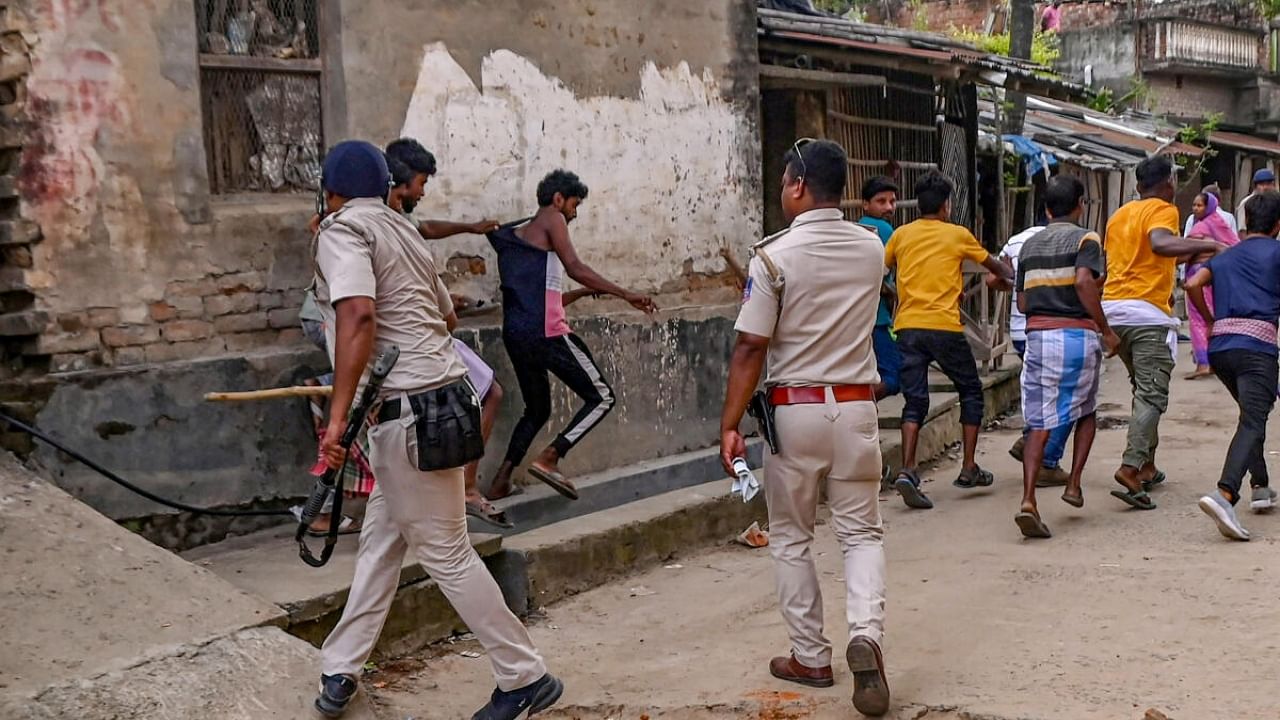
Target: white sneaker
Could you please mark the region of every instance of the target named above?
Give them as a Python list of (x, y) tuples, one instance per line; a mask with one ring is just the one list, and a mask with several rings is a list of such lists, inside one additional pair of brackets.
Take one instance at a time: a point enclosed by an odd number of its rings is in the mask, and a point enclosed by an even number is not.
[(1252, 496), (1250, 507), (1254, 512), (1266, 512), (1271, 510), (1275, 507), (1275, 503), (1277, 496), (1277, 492), (1269, 487), (1256, 487), (1252, 489)]
[(1241, 525), (1231, 504), (1215, 492), (1199, 499), (1198, 506), (1203, 512), (1215, 521), (1219, 531), (1225, 538), (1247, 542), (1250, 538), (1249, 532)]

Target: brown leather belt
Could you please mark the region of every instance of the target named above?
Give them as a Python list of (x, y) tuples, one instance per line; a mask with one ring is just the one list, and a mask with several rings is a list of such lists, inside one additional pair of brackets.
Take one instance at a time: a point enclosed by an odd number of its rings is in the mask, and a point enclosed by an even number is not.
[[(769, 390), (769, 400), (772, 405), (777, 406), (801, 404), (818, 404), (826, 402), (826, 387), (774, 387)], [(874, 389), (872, 385), (864, 384), (860, 385), (848, 385), (832, 386), (833, 395), (837, 402), (874, 401)]]

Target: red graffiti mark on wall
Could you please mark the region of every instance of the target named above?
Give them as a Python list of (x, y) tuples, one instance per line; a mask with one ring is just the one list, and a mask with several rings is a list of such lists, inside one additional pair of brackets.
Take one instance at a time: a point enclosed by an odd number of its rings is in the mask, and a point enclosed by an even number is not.
[(45, 19), (45, 24), (48, 29), (58, 33), (63, 32), (87, 19), (96, 18), (102, 27), (112, 32), (119, 32), (122, 28), (121, 17), (126, 3), (133, 5), (145, 4), (148, 9), (153, 9), (153, 0), (40, 0), (37, 10), (38, 14)]
[(29, 81), (29, 116), (32, 131), (24, 150), (20, 180), (24, 196), (32, 201), (79, 200), (90, 197), (96, 190), (100, 174), (101, 161), (95, 149), (98, 134), (104, 122), (123, 124), (127, 119), (124, 104), (119, 100), (120, 76), (115, 58), (103, 51), (94, 49), (76, 49), (46, 60)]

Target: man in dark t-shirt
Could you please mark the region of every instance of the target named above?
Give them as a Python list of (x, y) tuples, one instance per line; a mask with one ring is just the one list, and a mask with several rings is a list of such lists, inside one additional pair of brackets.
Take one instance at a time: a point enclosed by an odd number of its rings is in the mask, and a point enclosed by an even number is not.
[[(512, 474), (551, 415), (551, 392), (548, 375), (555, 375), (584, 402), (580, 409), (553, 441), (529, 463), (528, 473), (569, 499), (578, 499), (577, 487), (560, 471), (558, 462), (609, 413), (617, 399), (584, 342), (569, 329), (564, 307), (585, 293), (614, 295), (649, 315), (657, 309), (651, 297), (622, 288), (606, 279), (579, 258), (569, 236), (568, 225), (577, 215), (579, 204), (587, 199), (588, 187), (573, 173), (558, 169), (544, 177), (537, 187), (538, 212), (531, 220), (505, 225), (487, 235), (497, 254), (503, 305), (503, 341), (514, 368), (525, 408), (512, 433), (505, 458), (488, 490), (488, 498), (496, 500), (513, 492)], [(585, 290), (564, 292), (567, 277), (585, 286)]]
[[(1249, 532), (1240, 524), (1233, 507), (1239, 500), (1244, 475), (1248, 471), (1251, 481), (1251, 508), (1259, 512), (1273, 509), (1277, 493), (1269, 487), (1264, 441), (1267, 421), (1277, 397), (1278, 371), (1277, 322), (1280, 317), (1280, 244), (1275, 239), (1280, 230), (1280, 194), (1274, 191), (1257, 193), (1245, 202), (1244, 240), (1210, 260), (1187, 281), (1188, 298), (1208, 323), (1210, 366), (1240, 407), (1238, 425), (1228, 451), (1216, 492), (1201, 497), (1199, 507), (1214, 520), (1221, 534), (1230, 539), (1249, 541)], [(1210, 312), (1202, 292), (1207, 285), (1213, 287), (1214, 309)]]
[(1096, 430), (1096, 400), (1104, 344), (1109, 355), (1119, 346), (1119, 338), (1111, 330), (1103, 313), (1097, 279), (1105, 272), (1099, 235), (1077, 225), (1084, 208), (1084, 185), (1072, 176), (1060, 175), (1050, 180), (1046, 189), (1046, 210), (1052, 223), (1025, 242), (1019, 256), (1017, 279), (1018, 307), (1025, 313), (1027, 337), (1022, 378), (1022, 407), (1028, 433), (1023, 455), (1024, 494), (1015, 522), (1027, 538), (1050, 538), (1050, 531), (1040, 517), (1036, 503), (1036, 481), (1050, 432), (1059, 427), (1076, 423), (1072, 468), (1062, 500), (1076, 507), (1082, 506), (1081, 479)]

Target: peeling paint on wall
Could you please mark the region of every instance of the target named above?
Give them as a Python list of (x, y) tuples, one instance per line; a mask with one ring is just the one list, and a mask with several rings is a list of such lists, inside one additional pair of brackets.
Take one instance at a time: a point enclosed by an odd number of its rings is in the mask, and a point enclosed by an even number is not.
[[(521, 55), (502, 49), (485, 57), (478, 88), (441, 42), (427, 46), (403, 127), (403, 135), (415, 137), (437, 156), (440, 170), (418, 212), (420, 217), (474, 220), (486, 216), (503, 222), (528, 216), (536, 209), (535, 186), (547, 172), (562, 167), (577, 172), (592, 190), (572, 230), (576, 247), (588, 263), (617, 282), (653, 292), (691, 273), (721, 273), (724, 264), (717, 252), (725, 244), (744, 245), (759, 231), (760, 201), (753, 189), (754, 168), (748, 166), (756, 141), (745, 113), (726, 100), (710, 69), (697, 74), (685, 64), (660, 69), (650, 62), (642, 68), (639, 98), (579, 97)], [(442, 259), (458, 254), (493, 258), (483, 238), (469, 237), (439, 243), (436, 254)], [(463, 280), (458, 290), (474, 297), (493, 298), (498, 294), (495, 273)]]

